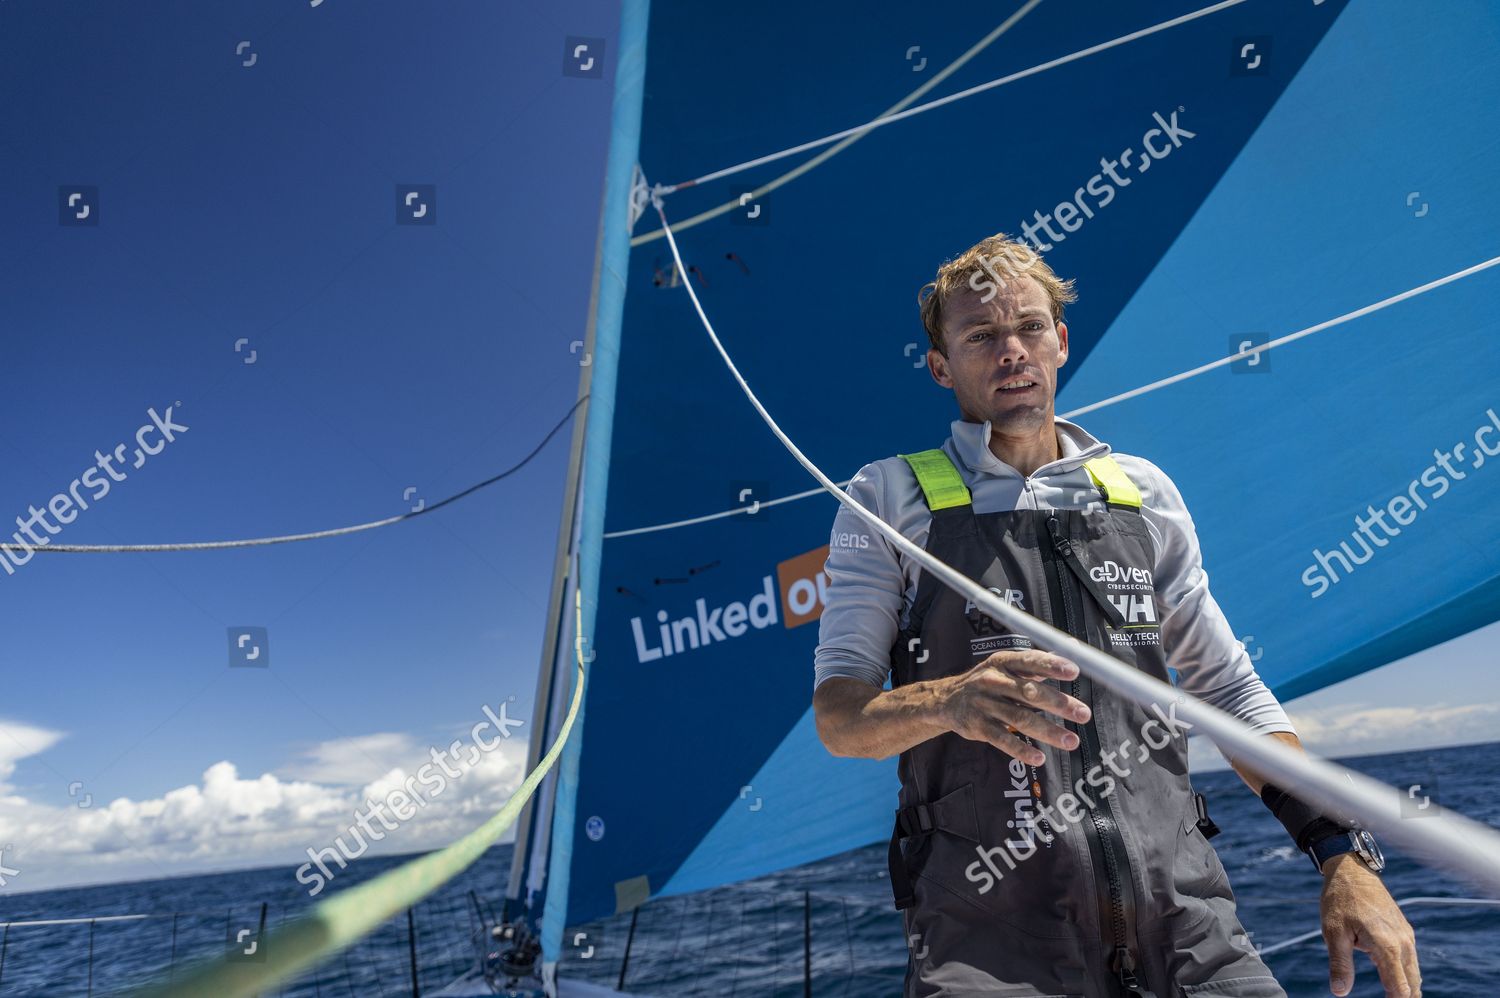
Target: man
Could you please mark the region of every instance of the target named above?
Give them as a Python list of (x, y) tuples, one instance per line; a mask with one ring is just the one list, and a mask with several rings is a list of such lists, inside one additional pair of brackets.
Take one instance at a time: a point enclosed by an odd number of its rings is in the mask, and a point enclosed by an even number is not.
[[(1170, 701), (1143, 707), (1088, 679), (1066, 657), (1037, 650), (898, 553), (849, 509), (841, 507), (832, 530), (813, 699), (819, 735), (834, 755), (883, 758), (900, 753), (901, 804), (891, 845), (891, 878), (911, 946), (906, 996), (1285, 996), (1240, 925), (1223, 867), (1207, 838), (1218, 831), (1188, 779), (1185, 724)], [(850, 494), (913, 541), (1009, 602), (1167, 683), (1174, 668), (1179, 686), (1300, 750), (1285, 712), (1262, 682), (1209, 591), (1193, 522), (1173, 481), (1147, 459), (1119, 453), (1053, 412), (1058, 371), (1069, 357), (1064, 305), (1077, 296), (1039, 257), (1001, 233), (946, 263), (919, 296), (933, 380), (954, 393), (961, 414), (942, 448), (865, 465), (848, 486)], [(1322, 919), (1333, 995), (1350, 992), (1355, 947), (1370, 954), (1389, 996), (1421, 995), (1413, 932), (1379, 879), (1380, 853), (1368, 833), (1326, 818), (1232, 759), (1236, 771), (1280, 819), (1323, 876)]]

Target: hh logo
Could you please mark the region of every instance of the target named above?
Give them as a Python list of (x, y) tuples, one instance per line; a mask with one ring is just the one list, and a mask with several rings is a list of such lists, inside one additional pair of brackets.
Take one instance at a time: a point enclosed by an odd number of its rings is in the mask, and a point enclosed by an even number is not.
[(820, 618), (824, 605), (828, 580), (823, 570), (829, 554), (829, 545), (821, 547), (779, 563), (777, 573), (783, 611), (784, 626), (789, 629), (809, 623)]
[(1116, 595), (1112, 595), (1108, 598), (1124, 618), (1126, 625), (1137, 624), (1156, 624), (1157, 620), (1153, 596), (1146, 594), (1127, 593)]

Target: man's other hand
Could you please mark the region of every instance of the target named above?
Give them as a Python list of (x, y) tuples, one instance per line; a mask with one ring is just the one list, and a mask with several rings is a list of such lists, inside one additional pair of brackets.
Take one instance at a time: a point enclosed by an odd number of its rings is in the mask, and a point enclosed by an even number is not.
[(1376, 966), (1387, 998), (1421, 998), (1421, 980), (1413, 930), (1380, 878), (1352, 852), (1333, 857), (1325, 865), (1325, 877), (1321, 900), (1322, 931), (1329, 950), (1330, 988), (1334, 995), (1343, 996), (1351, 992), (1354, 974), (1353, 948), (1368, 953)]

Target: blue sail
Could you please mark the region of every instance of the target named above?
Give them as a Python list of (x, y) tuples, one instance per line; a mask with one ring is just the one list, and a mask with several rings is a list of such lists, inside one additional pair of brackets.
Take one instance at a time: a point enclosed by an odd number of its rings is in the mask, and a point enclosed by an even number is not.
[[(676, 232), (689, 272), (676, 274), (653, 211), (637, 222), (628, 266), (586, 714), (576, 771), (564, 784), (572, 833), (568, 924), (828, 856), (887, 837), (897, 788), (894, 763), (831, 758), (816, 738), (810, 711), (822, 565), (836, 502), (816, 488), (739, 394), (677, 282), (694, 281), (722, 339), (769, 410), (813, 461), (841, 482), (870, 460), (941, 445), (957, 409), (925, 371), (915, 292), (944, 259), (997, 231), (1033, 234), (1054, 270), (1079, 282), (1057, 408), (1119, 450), (1148, 457), (1174, 478), (1194, 515), (1214, 596), (1251, 650), (1262, 677), (1285, 701), (1500, 619), (1500, 547), (1486, 542), (1500, 508), (1500, 419), (1500, 267), (1472, 269), (1500, 255), (1500, 192), (1491, 181), (1500, 79), (1493, 71), (1500, 14), (1491, 4), (1455, 3), (1416, 18), (1397, 0), (1295, 4), (1166, 2), (949, 6), (939, 19), (908, 4), (761, 4), (753, 10), (657, 0), (651, 11), (639, 158), (649, 182), (676, 183), (878, 117), (958, 60), (962, 64), (915, 104), (1041, 65), (1041, 71), (858, 137), (670, 194), (664, 206), (674, 224), (733, 200), (735, 208)], [(1243, 350), (1306, 330), (1306, 336), (1193, 373)], [(817, 160), (773, 190), (740, 203), (740, 196)]]

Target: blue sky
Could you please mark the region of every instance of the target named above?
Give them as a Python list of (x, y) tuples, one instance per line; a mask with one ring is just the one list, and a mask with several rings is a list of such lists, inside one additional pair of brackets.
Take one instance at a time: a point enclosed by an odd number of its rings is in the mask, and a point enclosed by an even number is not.
[[(1290, 701), (1283, 703), (1305, 747), (1318, 755), (1333, 757), (1391, 753), (1424, 748), (1490, 742), (1500, 739), (1500, 677), (1495, 668), (1494, 646), (1500, 639), (1500, 624), (1490, 624), (1414, 655)], [(1220, 753), (1208, 740), (1194, 737), (1190, 743), (1192, 769), (1228, 768)], [(1247, 640), (1247, 650), (1255, 657), (1255, 642)]]
[[(107, 544), (221, 539), (316, 530), (380, 518), (456, 492), (519, 461), (573, 405), (580, 369), (570, 345), (584, 336), (608, 129), (617, 5), (600, 0), (498, 5), (471, 0), (432, 5), (291, 1), (205, 5), (189, 19), (96, 4), (63, 20), (42, 4), (0, 4), (0, 88), (18, 98), (1, 105), (0, 330), (5, 388), (0, 394), (0, 518), (5, 522), (67, 489), (100, 451), (131, 440), (152, 407), (190, 428), (66, 528), (58, 542)], [(427, 748), (464, 735), (487, 704), (529, 721), (571, 426), (522, 472), (431, 517), (341, 539), (225, 553), (38, 557), (0, 584), (0, 843), (19, 889), (290, 860), (357, 797), (425, 760)], [(1493, 739), (1500, 730), (1500, 678), (1491, 665), (1496, 625), (1287, 705), (1312, 749), (1335, 755)], [(441, 844), (476, 824), (513, 787), (523, 763), (525, 727), (401, 850)], [(227, 630), (241, 625), (267, 628), (269, 669), (228, 668)], [(398, 184), (436, 185), (436, 225), (396, 225)], [(602, 79), (563, 75), (568, 37), (604, 39)], [(97, 187), (96, 226), (59, 226), (59, 188)], [(149, 858), (128, 835), (175, 821), (174, 837)]]
[[(222, 539), (313, 530), (377, 519), (458, 491), (521, 460), (574, 404), (580, 368), (570, 343), (584, 337), (607, 140), (618, 7), (614, 2), (412, 4), (303, 2), (209, 4), (184, 18), (164, 8), (6, 4), (0, 12), (0, 156), (6, 162), (0, 264), (6, 387), (0, 395), (0, 508), (6, 521), (47, 500), (167, 405), (189, 430), (67, 526), (56, 542), (105, 544)], [(45, 807), (159, 798), (230, 759), (243, 779), (342, 781), (355, 786), (483, 719), (480, 706), (515, 698), (510, 715), (529, 719), (572, 424), (520, 473), (431, 517), (343, 539), (216, 554), (40, 556), (1, 580), (0, 714), (11, 732), (0, 754), (0, 798)], [(227, 627), (267, 627), (270, 668), (228, 668)], [(437, 225), (397, 225), (397, 184), (436, 184)], [(567, 37), (604, 38), (602, 79), (563, 75)], [(98, 226), (59, 226), (59, 187), (96, 186)], [(79, 854), (67, 879), (113, 879)], [(24, 862), (28, 846), (15, 823), (0, 839)], [(517, 766), (526, 729), (504, 751)]]

